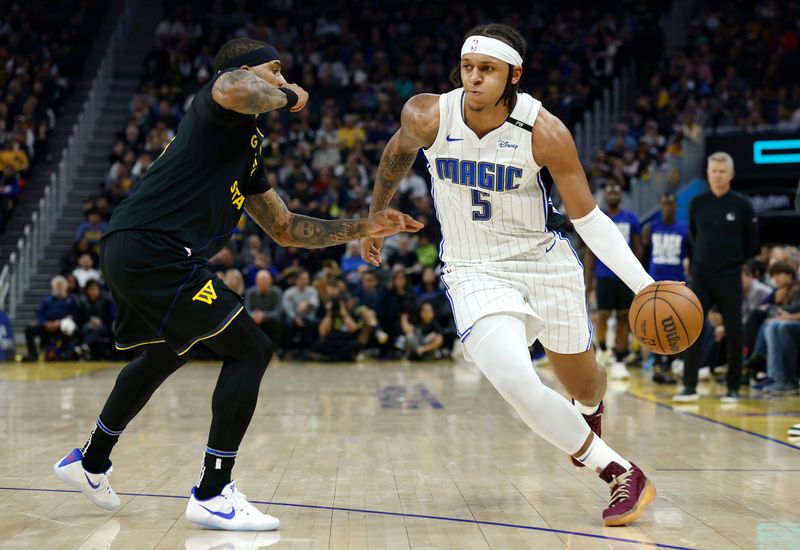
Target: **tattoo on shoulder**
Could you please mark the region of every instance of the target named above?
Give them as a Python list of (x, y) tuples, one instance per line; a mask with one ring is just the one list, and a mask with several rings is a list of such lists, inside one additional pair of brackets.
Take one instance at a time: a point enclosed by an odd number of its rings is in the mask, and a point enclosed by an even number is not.
[(280, 89), (273, 86), (249, 71), (241, 69), (222, 74), (215, 83), (212, 92), (214, 99), (225, 108), (244, 114), (258, 114), (276, 109), (286, 105), (287, 97)]

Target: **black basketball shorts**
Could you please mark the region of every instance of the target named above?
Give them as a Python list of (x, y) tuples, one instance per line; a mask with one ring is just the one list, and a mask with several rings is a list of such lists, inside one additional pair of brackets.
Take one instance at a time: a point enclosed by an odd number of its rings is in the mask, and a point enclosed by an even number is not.
[(112, 233), (104, 237), (101, 244), (100, 264), (117, 309), (115, 324), (116, 347), (122, 351), (144, 345), (166, 342), (178, 355), (186, 354), (197, 342), (210, 338), (223, 331), (243, 310), (243, 300), (209, 270), (204, 257), (196, 256), (173, 237), (164, 233), (145, 231), (126, 230)]

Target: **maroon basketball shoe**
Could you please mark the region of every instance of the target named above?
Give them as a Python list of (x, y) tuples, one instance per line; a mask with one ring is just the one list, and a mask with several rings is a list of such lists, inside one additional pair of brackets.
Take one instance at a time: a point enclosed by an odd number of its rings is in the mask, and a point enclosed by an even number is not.
[(600, 474), (600, 478), (609, 484), (611, 495), (609, 505), (603, 512), (603, 518), (605, 526), (623, 526), (636, 521), (647, 506), (655, 499), (656, 489), (636, 464), (631, 464), (631, 468), (627, 470), (616, 462), (611, 462)]
[[(604, 410), (604, 406), (601, 400), (596, 412), (591, 415), (582, 415), (591, 430), (597, 437), (601, 437), (601, 429), (602, 415)], [(582, 467), (586, 466), (575, 458), (571, 456), (571, 460), (574, 465), (578, 467)], [(573, 398), (572, 402), (573, 406), (575, 402)]]

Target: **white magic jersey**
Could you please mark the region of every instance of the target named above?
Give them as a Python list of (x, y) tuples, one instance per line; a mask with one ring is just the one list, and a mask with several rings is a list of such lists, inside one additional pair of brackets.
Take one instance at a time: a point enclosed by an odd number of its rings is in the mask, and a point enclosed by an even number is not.
[[(466, 124), (463, 114), (464, 89), (460, 88), (439, 96), (440, 120), (438, 136), (430, 148), (422, 150), (428, 159), (435, 205), (443, 236), (440, 251), (441, 258), (445, 263), (500, 261), (521, 255), (551, 240), (553, 235), (546, 233), (549, 200), (540, 172), (532, 154), (530, 129), (534, 124), (542, 103), (528, 94), (518, 94), (516, 104), (509, 120), (480, 139)], [(516, 124), (526, 124), (527, 129)]]
[(465, 342), (477, 320), (492, 314), (522, 315), (525, 319), (528, 345), (538, 338), (546, 349), (565, 354), (582, 353), (591, 347), (593, 332), (586, 305), (582, 266), (568, 239), (546, 228), (548, 212), (552, 206), (531, 150), (531, 131), (541, 106), (540, 102), (527, 94), (518, 94), (515, 108), (505, 123), (480, 139), (465, 124), (463, 114), (463, 88), (440, 96), (440, 128), (435, 142), (424, 152), (428, 160), (436, 209), (443, 233), (440, 255), (444, 263), (442, 277), (453, 311), (459, 338)]

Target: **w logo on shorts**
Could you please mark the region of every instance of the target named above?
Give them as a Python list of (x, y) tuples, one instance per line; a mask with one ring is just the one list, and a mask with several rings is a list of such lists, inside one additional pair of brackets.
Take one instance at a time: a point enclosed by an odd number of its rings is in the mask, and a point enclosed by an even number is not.
[(217, 300), (217, 295), (213, 286), (211, 278), (202, 288), (202, 289), (193, 296), (192, 301), (200, 301), (210, 305), (216, 298)]

